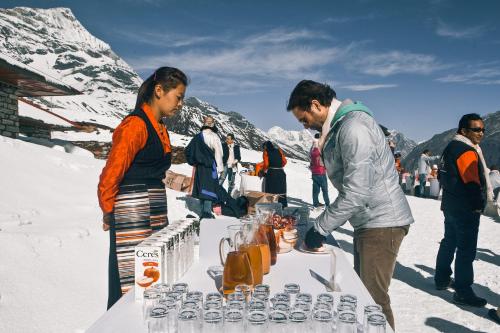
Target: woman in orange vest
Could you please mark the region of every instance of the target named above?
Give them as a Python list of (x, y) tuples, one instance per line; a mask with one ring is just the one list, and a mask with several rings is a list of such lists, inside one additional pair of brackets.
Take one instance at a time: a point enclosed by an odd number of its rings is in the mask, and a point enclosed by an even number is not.
[(263, 169), (265, 173), (264, 188), (266, 193), (278, 194), (280, 195), (278, 200), (282, 205), (283, 207), (287, 207), (287, 200), (286, 191), (287, 193), (286, 175), (283, 169), (287, 162), (285, 155), (280, 148), (274, 145), (271, 141), (266, 141), (263, 145), (264, 150), (263, 153)]
[(126, 292), (134, 285), (134, 247), (153, 233), (168, 225), (166, 191), (162, 181), (171, 164), (171, 147), (168, 133), (165, 126), (159, 121), (163, 117), (171, 117), (181, 109), (188, 81), (186, 75), (178, 69), (169, 67), (160, 67), (139, 88), (135, 110), (126, 117), (114, 131), (111, 150), (106, 164), (102, 171), (98, 187), (98, 200), (103, 213), (103, 229), (110, 232), (108, 300), (108, 309)]

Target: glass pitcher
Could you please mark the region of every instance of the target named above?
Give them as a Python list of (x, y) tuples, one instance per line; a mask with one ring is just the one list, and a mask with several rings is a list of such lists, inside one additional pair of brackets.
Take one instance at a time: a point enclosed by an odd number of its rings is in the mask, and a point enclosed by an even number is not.
[(263, 279), (263, 265), (262, 254), (259, 242), (257, 242), (255, 235), (256, 230), (258, 225), (251, 223), (246, 223), (242, 225), (241, 236), (242, 243), (237, 245), (239, 245), (239, 251), (247, 253), (249, 258), (252, 270), (254, 280), (254, 284), (261, 284)]
[(269, 273), (271, 264), (271, 252), (268, 239), (265, 230), (262, 229), (259, 223), (259, 219), (254, 218), (250, 221), (253, 223), (253, 241), (258, 244), (261, 253), (262, 261), (262, 269), (264, 275)]
[(277, 245), (273, 227), (272, 218), (273, 213), (269, 213), (257, 215), (257, 219), (259, 223), (258, 229), (259, 237), (266, 237), (270, 252), (270, 265), (275, 265), (277, 260)]
[[(220, 259), (224, 268), (223, 275), (223, 291), (224, 295), (233, 293), (236, 286), (240, 284), (245, 284), (253, 286), (254, 282), (252, 270), (249, 258), (247, 253), (239, 250), (239, 245), (237, 238), (241, 236), (241, 225), (232, 225), (227, 227), (229, 237), (220, 239), (219, 247)], [(227, 241), (230, 247), (230, 251), (225, 256), (224, 249), (224, 245)]]

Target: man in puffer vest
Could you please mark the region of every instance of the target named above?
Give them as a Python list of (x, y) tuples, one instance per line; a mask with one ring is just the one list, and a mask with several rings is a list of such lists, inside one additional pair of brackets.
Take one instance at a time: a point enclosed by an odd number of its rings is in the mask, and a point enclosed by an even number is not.
[[(472, 286), (474, 277), (473, 264), (476, 253), (480, 216), (486, 205), (487, 199), (492, 200), (493, 194), (488, 177), (488, 170), (479, 144), (484, 135), (484, 124), (480, 116), (476, 114), (467, 114), (460, 119), (457, 133), (444, 150), (439, 176), (443, 190), (441, 208), (444, 214), (444, 237), (441, 241), (436, 261), (435, 281), (436, 289), (441, 290), (451, 287), (455, 289), (453, 300), (457, 304), (481, 307), (486, 305), (486, 300), (475, 295)], [(451, 264), (455, 256), (455, 280), (451, 279)]]
[(393, 273), (399, 248), (409, 229), (409, 225), (414, 222), (407, 200), (398, 183), (398, 175), (394, 167), (394, 158), (390, 148), (386, 143), (383, 131), (374, 119), (370, 110), (361, 103), (348, 100), (340, 101), (335, 98), (336, 94), (328, 85), (308, 80), (299, 82), (292, 92), (287, 107), (304, 127), (323, 132), (319, 144), (329, 179), (339, 192), (338, 196), (315, 221), (314, 226), (306, 234), (305, 245), (312, 249), (321, 247), (327, 235), (349, 220), (354, 229), (354, 268), (376, 303), (381, 305), (390, 327), (394, 328), (394, 321), (388, 290)]

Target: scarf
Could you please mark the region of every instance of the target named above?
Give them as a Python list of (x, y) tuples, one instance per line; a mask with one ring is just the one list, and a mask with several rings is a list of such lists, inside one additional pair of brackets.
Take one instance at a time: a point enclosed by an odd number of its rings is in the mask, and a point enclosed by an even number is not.
[(334, 98), (331, 103), (331, 105), (329, 109), (327, 117), (322, 127), (322, 134), (318, 141), (318, 146), (321, 152), (323, 150), (323, 146), (325, 142), (327, 136), (330, 130), (330, 125), (337, 111), (342, 103), (342, 102)]
[(478, 155), (481, 163), (483, 167), (483, 172), (486, 184), (486, 190), (487, 200), (489, 201), (493, 201), (493, 196), (494, 198), (492, 186), (489, 177), (489, 169), (488, 169), (481, 149), (479, 145), (476, 145), (471, 142), (468, 138), (460, 134), (456, 134), (452, 140), (457, 141), (464, 143), (473, 148), (474, 148)]

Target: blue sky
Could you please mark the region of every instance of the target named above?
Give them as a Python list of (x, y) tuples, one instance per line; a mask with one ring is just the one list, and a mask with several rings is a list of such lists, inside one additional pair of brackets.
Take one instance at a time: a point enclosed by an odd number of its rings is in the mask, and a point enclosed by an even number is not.
[(473, 112), (484, 114), (500, 110), (500, 1), (408, 1), (375, 1), (369, 0), (347, 1), (225, 1), (153, 0), (19, 1), (3, 0), (2, 7), (27, 6), (46, 8), (60, 6), (69, 7), (90, 32), (105, 41), (144, 78), (161, 65), (177, 66), (189, 75), (192, 82), (187, 92), (226, 110), (239, 112), (262, 129), (278, 125), (287, 129), (302, 128), (285, 109), (288, 97), (295, 84), (303, 78), (330, 83), (340, 99), (349, 98), (362, 101), (371, 108), (380, 123), (402, 132), (418, 142), (455, 126), (462, 114)]

